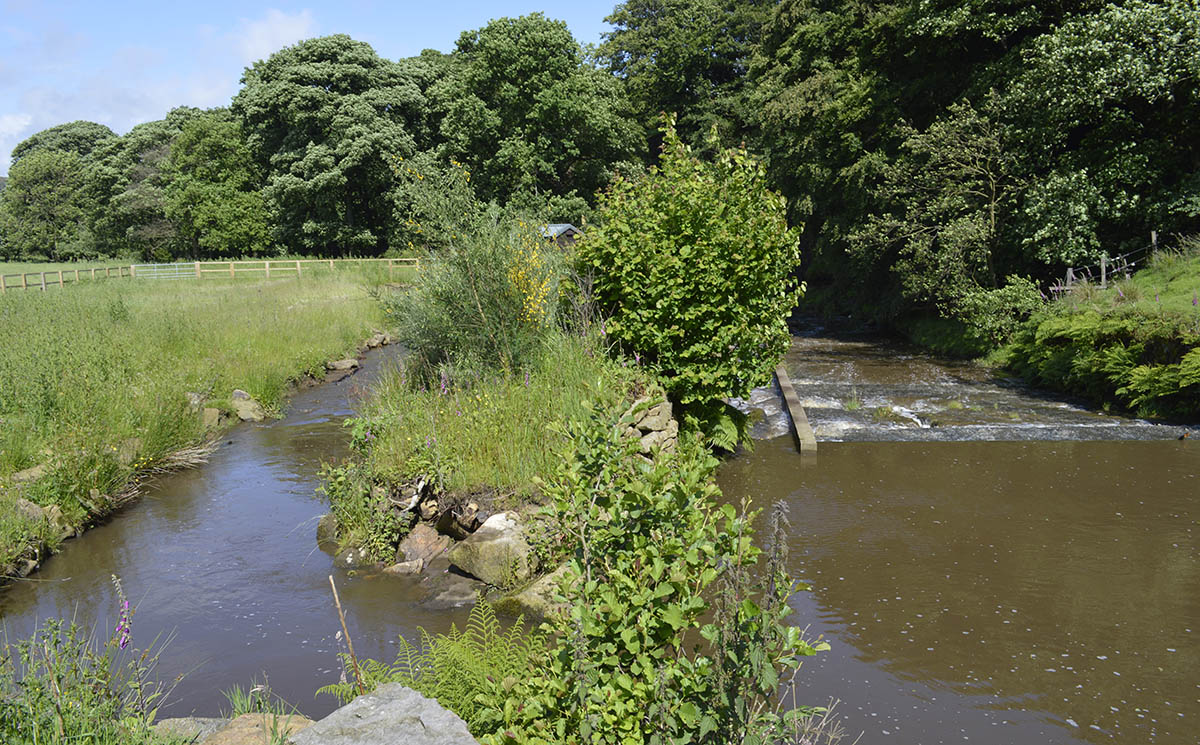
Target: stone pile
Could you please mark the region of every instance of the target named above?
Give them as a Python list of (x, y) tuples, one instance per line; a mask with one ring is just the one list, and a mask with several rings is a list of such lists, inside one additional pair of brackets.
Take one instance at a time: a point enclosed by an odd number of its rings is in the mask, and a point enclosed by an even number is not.
[(639, 440), (639, 451), (644, 455), (648, 455), (656, 449), (666, 452), (673, 452), (677, 446), (679, 429), (678, 422), (673, 418), (672, 404), (667, 400), (662, 400), (656, 403), (647, 398), (641, 398), (634, 402), (622, 418), (623, 422), (632, 419), (632, 423), (625, 428), (623, 435), (628, 438), (635, 438)]

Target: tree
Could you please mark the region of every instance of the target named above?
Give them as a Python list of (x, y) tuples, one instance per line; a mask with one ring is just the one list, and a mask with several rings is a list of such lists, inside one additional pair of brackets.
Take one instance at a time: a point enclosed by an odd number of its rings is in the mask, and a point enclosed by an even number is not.
[(387, 250), (394, 227), (393, 181), (389, 156), (410, 156), (415, 146), (413, 131), (418, 131), (426, 101), (404, 68), (379, 57), (369, 45), (341, 34), (303, 41), (254, 64), (242, 77), (243, 87), (233, 99), (232, 109), (246, 134), (250, 152), (266, 175), (265, 195), (272, 224), (273, 240), (289, 250), (325, 254), (350, 252), (380, 254)]
[(11, 169), (6, 187), (0, 194), (0, 230), (5, 236), (5, 249), (11, 258), (45, 256), (54, 262), (71, 256), (63, 249), (77, 238), (85, 211), (85, 202), (79, 156), (71, 152), (39, 149), (28, 153)]
[[(725, 138), (743, 132), (745, 124), (741, 97), (751, 53), (773, 3), (757, 0), (742, 2), (726, 0), (629, 0), (618, 4), (605, 20), (615, 28), (606, 34), (599, 53), (611, 71), (622, 80), (635, 109), (637, 119), (648, 131), (657, 132), (656, 123), (662, 112), (678, 112), (680, 136), (695, 146), (702, 146), (708, 129), (715, 123)], [(659, 141), (655, 135), (648, 155), (657, 155)]]
[(167, 169), (169, 180), (165, 188), (165, 214), (176, 226), (189, 245), (193, 257), (230, 257), (260, 255), (268, 249), (269, 241), (266, 208), (260, 189), (261, 183), (258, 170), (251, 158), (238, 125), (225, 110), (206, 114), (187, 122), (171, 146)]
[[(664, 130), (664, 151), (659, 165), (637, 181), (618, 177), (599, 205), (601, 223), (578, 244), (580, 262), (595, 275), (595, 297), (609, 317), (608, 332), (626, 346), (626, 351), (659, 370), (673, 399), (683, 404), (705, 404), (723, 397), (748, 395), (750, 389), (766, 381), (791, 340), (786, 321), (799, 296), (791, 274), (799, 261), (796, 232), (787, 227), (784, 198), (768, 189), (762, 166), (743, 150), (721, 151), (713, 162), (700, 161), (679, 138), (672, 124)], [(719, 143), (711, 142), (709, 148), (719, 151)]]
[(12, 152), (11, 165), (15, 166), (21, 159), (38, 150), (54, 150), (72, 153), (85, 160), (98, 147), (106, 142), (116, 138), (115, 133), (106, 126), (93, 122), (80, 120), (55, 126), (36, 133), (18, 144)]
[(462, 33), (456, 47), (457, 65), (441, 86), (435, 88), (436, 103), (446, 111), (440, 127), (446, 154), (468, 165), (481, 198), (507, 202), (520, 192), (591, 198), (595, 191), (609, 182), (615, 166), (633, 156), (641, 133), (627, 115), (627, 105), (616, 79), (590, 65), (565, 24), (536, 13), (524, 17), (496, 19), (480, 30)]
[(87, 174), (88, 190), (93, 200), (94, 208), (89, 217), (89, 225), (100, 247), (110, 254), (129, 253), (151, 260), (167, 261), (180, 254), (184, 247), (176, 226), (166, 215), (164, 193), (169, 177), (165, 171), (172, 143), (187, 122), (203, 113), (197, 108), (179, 107), (170, 111), (164, 119), (137, 125), (122, 137), (106, 142), (93, 153)]

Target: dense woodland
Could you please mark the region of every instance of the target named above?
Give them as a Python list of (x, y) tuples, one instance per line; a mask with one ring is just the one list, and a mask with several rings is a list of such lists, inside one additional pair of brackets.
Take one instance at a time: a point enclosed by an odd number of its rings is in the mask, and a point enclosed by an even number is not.
[(498, 20), (462, 34), (453, 50), (393, 61), (343, 34), (303, 41), (249, 67), (228, 109), (177, 108), (120, 136), (98, 123), (72, 122), (37, 133), (18, 145), (0, 205), (0, 256), (59, 260), (121, 255), (150, 260), (291, 254), (402, 254), (438, 243), (416, 220), (424, 180), (404, 177), (412, 160), (467, 169), (477, 197), (552, 221), (589, 222), (597, 196), (618, 173), (634, 176), (657, 161), (663, 112), (676, 114), (680, 133), (701, 154), (713, 150), (712, 128), (726, 145), (742, 143), (765, 162), (772, 185), (786, 197), (813, 300), (883, 319), (933, 312), (997, 337), (1041, 300), (1041, 291), (1068, 266), (1086, 265), (1147, 243), (1153, 229), (1166, 241), (1200, 230), (1200, 4), (1195, 0), (1100, 2), (1093, 0), (895, 0), (891, 2), (668, 0), (632, 0), (615, 6), (601, 46), (580, 46), (563, 23), (539, 14)]

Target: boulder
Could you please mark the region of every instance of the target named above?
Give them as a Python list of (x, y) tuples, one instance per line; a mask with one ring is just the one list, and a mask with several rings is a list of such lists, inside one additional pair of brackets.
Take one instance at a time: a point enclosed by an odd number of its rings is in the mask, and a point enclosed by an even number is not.
[(35, 481), (43, 477), (48, 471), (46, 464), (40, 464), (15, 473), (10, 477), (14, 483), (25, 483)]
[(425, 562), (419, 558), (394, 564), (383, 569), (384, 574), (396, 576), (409, 576), (419, 574), (422, 572)]
[(523, 615), (526, 621), (539, 622), (556, 613), (565, 613), (569, 607), (564, 603), (556, 603), (553, 598), (558, 591), (561, 581), (568, 571), (565, 564), (552, 572), (538, 579), (523, 589), (500, 598), (492, 603), (495, 611), (514, 616)]
[(448, 555), (451, 563), (463, 571), (489, 584), (499, 587), (509, 587), (528, 581), (536, 567), (536, 559), (531, 548), (525, 538), (520, 514), (510, 511), (496, 514), (488, 518), (476, 532), (451, 548)]
[(666, 429), (669, 422), (673, 422), (672, 413), (672, 405), (668, 400), (649, 408), (645, 413), (642, 419), (637, 423), (637, 427), (644, 432), (649, 431), (660, 431)]
[(44, 509), (40, 506), (24, 498), (18, 497), (15, 502), (15, 508), (17, 515), (30, 522), (40, 522), (46, 519), (46, 514)]
[(326, 513), (320, 517), (318, 521), (316, 535), (318, 546), (329, 545), (336, 546), (340, 527), (336, 517), (331, 513)]
[(373, 566), (378, 563), (372, 559), (364, 548), (358, 547), (352, 547), (343, 550), (338, 553), (334, 560), (334, 566), (341, 569), (352, 569)]
[(201, 412), (201, 424), (203, 428), (207, 430), (216, 428), (220, 422), (222, 413), (220, 409), (209, 407), (205, 407)]
[(437, 516), (439, 505), (436, 497), (432, 497), (419, 503), (419, 515), (422, 520), (431, 520)]
[(272, 737), (273, 733), (284, 735), (294, 735), (313, 726), (313, 721), (301, 715), (278, 715), (266, 713), (250, 713), (237, 717), (203, 741), (203, 745), (265, 745), (274, 741)]
[(452, 542), (450, 538), (440, 534), (432, 527), (424, 523), (417, 523), (399, 545), (397, 555), (397, 560), (402, 559), (406, 562), (416, 560), (421, 561), (423, 565), (441, 554), (449, 548)]
[(155, 734), (165, 740), (176, 742), (181, 741), (189, 745), (193, 743), (202, 743), (209, 737), (229, 723), (228, 720), (217, 718), (191, 717), (173, 718), (161, 720), (155, 723), (152, 728)]
[(367, 340), (366, 345), (367, 347), (372, 349), (377, 348), (386, 344), (385, 335), (381, 333), (376, 333)]
[(470, 536), (480, 525), (478, 504), (472, 503), (457, 509), (446, 510), (438, 518), (436, 527), (439, 532), (456, 540), (463, 540)]
[(398, 683), (390, 683), (379, 687), (374, 692), (360, 696), (348, 704), (289, 739), (291, 745), (442, 745), (477, 745), (477, 741), (471, 736), (463, 720), (434, 701)]
[(261, 421), (265, 419), (265, 413), (261, 405), (256, 401), (247, 393), (241, 390), (234, 390), (231, 396), (232, 404), (236, 413), (240, 420), (245, 421)]
[(326, 363), (326, 369), (333, 371), (348, 371), (356, 369), (359, 367), (358, 359), (350, 358), (340, 360), (332, 361)]

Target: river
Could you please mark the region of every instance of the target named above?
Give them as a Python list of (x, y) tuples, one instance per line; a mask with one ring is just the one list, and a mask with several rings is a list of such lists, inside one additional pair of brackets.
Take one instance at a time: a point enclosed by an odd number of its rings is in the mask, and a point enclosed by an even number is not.
[[(813, 333), (797, 338), (786, 364), (821, 442), (817, 457), (801, 459), (781, 428), (786, 422), (770, 389), (751, 398), (768, 412), (755, 429), (766, 440), (723, 465), (718, 477), (728, 498), (749, 496), (762, 506), (782, 499), (791, 514), (790, 566), (814, 588), (794, 598), (795, 620), (832, 643), (832, 650), (806, 662), (798, 678), (800, 700), (816, 705), (836, 697), (843, 725), (863, 743), (1196, 742), (1200, 720), (1200, 565), (1196, 536), (1200, 487), (1200, 440), (1175, 440), (1188, 430), (1111, 416), (1037, 392), (973, 366), (936, 360), (872, 337)], [(464, 619), (467, 609), (431, 607), (429, 581), (349, 575), (331, 570), (331, 559), (314, 548), (315, 519), (327, 509), (316, 490), (320, 463), (346, 455), (341, 421), (392, 354), (375, 352), (351, 379), (297, 392), (283, 420), (234, 428), (207, 466), (156, 479), (143, 499), (65, 547), (32, 578), (1, 592), (0, 611), (10, 635), (27, 634), (38, 618), (61, 614), (112, 627), (117, 605), (109, 576), (117, 573), (137, 606), (134, 643), (144, 644), (158, 634), (173, 634), (160, 674), (184, 677), (163, 715), (214, 714), (225, 705), (219, 690), (267, 678), (273, 690), (311, 716), (321, 716), (336, 703), (312, 692), (337, 678), (338, 624), (326, 577), (335, 573), (358, 654), (391, 659), (398, 634), (413, 638), (418, 625), (439, 632)]]

